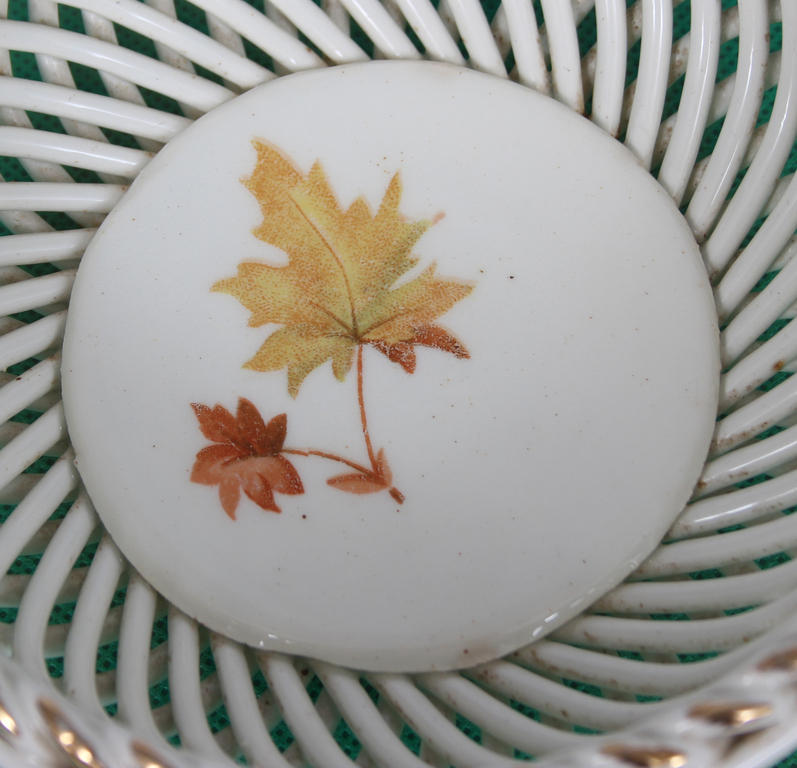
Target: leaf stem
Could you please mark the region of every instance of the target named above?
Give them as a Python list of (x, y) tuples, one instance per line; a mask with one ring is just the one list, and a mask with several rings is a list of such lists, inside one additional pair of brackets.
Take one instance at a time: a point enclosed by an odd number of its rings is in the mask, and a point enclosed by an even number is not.
[[(362, 428), (369, 460), (371, 464), (371, 469), (337, 455), (321, 451), (310, 449), (306, 450), (283, 448), (281, 453), (306, 456), (312, 455), (342, 463), (361, 473), (367, 477), (372, 478), (380, 483), (384, 483), (384, 479), (381, 475), (370, 437), (364, 403), (363, 370), (363, 344), (358, 344), (357, 359), (357, 379), (358, 399)], [(389, 486), (388, 490), (390, 495), (400, 505), (405, 499), (404, 495), (393, 486)]]
[(363, 433), (369, 458), (374, 473), (378, 475), (379, 472), (369, 433), (364, 403), (363, 380), (363, 344), (358, 345), (357, 362), (358, 399)]
[[(357, 463), (337, 455), (321, 451), (309, 449), (307, 450), (283, 448), (281, 453), (303, 456), (315, 456), (342, 463), (359, 472), (367, 476), (376, 477), (376, 473)], [(402, 504), (406, 497), (395, 487), (391, 486), (388, 490), (389, 494), (397, 503)]]
[(337, 455), (321, 451), (309, 449), (307, 450), (283, 448), (282, 453), (304, 456), (309, 456), (311, 455), (339, 462), (345, 464), (355, 470), (367, 475), (373, 475), (372, 471), (365, 467), (357, 463)]

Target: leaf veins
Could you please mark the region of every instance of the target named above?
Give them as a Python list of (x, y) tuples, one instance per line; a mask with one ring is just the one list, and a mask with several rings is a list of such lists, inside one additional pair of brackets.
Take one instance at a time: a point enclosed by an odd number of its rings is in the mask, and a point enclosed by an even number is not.
[(213, 408), (193, 402), (192, 407), (198, 420), (202, 434), (214, 444), (198, 451), (190, 478), (192, 482), (219, 487), (219, 495), (222, 506), (227, 515), (234, 520), (242, 491), (262, 509), (279, 513), (280, 509), (274, 499), (274, 492), (290, 495), (302, 494), (304, 490), (301, 480), (295, 468), (282, 454), (287, 428), (287, 417), (284, 413), (273, 418), (266, 424), (255, 406), (246, 398), (239, 398), (236, 416), (219, 404)]
[(344, 212), (339, 205), (319, 161), (315, 163), (306, 177), (274, 146), (255, 139), (257, 162), (252, 176), (243, 182), (259, 202), (264, 221), (253, 231), (257, 238), (286, 252), (290, 262), (279, 267), (253, 262), (240, 263), (237, 276), (216, 282), (212, 290), (233, 295), (250, 311), (250, 327), (277, 324), (282, 326), (270, 334), (245, 368), (260, 371), (288, 370), (288, 392), (295, 398), (307, 374), (330, 359), (335, 377), (342, 381), (351, 368), (356, 345), (369, 344), (411, 374), (415, 368), (415, 345), (433, 347), (462, 358), (470, 357), (466, 349), (452, 334), (433, 322), (471, 292), (472, 286), (461, 281), (437, 276), (434, 262), (414, 279), (394, 288), (395, 282), (418, 263), (411, 251), (432, 221), (406, 222), (398, 211), (402, 190), (399, 174), (394, 175), (375, 216), (362, 196)]

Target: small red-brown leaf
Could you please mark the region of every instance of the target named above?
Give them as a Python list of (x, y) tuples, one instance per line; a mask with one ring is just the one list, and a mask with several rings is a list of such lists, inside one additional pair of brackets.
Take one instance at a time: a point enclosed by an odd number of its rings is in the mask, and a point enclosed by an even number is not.
[(220, 443), (240, 443), (240, 432), (235, 419), (229, 411), (221, 405), (217, 405), (212, 409), (202, 404), (192, 403), (191, 405), (197, 417), (202, 434), (210, 441)]
[(235, 475), (229, 474), (221, 480), (219, 491), (219, 495), (222, 506), (227, 515), (233, 520), (236, 520), (236, 512), (240, 497), (240, 481)]
[(357, 473), (351, 473), (334, 477), (327, 480), (328, 484), (343, 491), (355, 494), (366, 494), (375, 493), (385, 489), (387, 485), (374, 475), (368, 475)]
[(214, 485), (220, 483), (225, 473), (224, 466), (241, 458), (246, 455), (237, 447), (229, 444), (215, 444), (201, 449), (197, 455), (190, 478), (191, 482), (208, 485)]
[(256, 473), (247, 473), (242, 480), (243, 489), (246, 495), (254, 502), (264, 510), (280, 513), (280, 508), (276, 505), (272, 489), (267, 479)]
[(287, 459), (282, 456), (275, 456), (270, 459), (273, 468), (267, 476), (271, 484), (274, 491), (288, 495), (299, 495), (304, 493), (303, 485), (296, 469)]
[(296, 470), (290, 462), (282, 456), (257, 457), (249, 459), (239, 465), (238, 474), (242, 477), (251, 474), (259, 475), (267, 480), (273, 491), (290, 495), (302, 494), (304, 490), (299, 476)]
[(398, 363), (408, 373), (413, 374), (416, 366), (416, 355), (412, 344), (408, 342), (401, 342), (390, 344), (381, 340), (370, 342), (372, 346), (387, 357), (390, 361)]
[(266, 433), (263, 442), (266, 455), (276, 455), (282, 450), (287, 431), (287, 415), (284, 413), (273, 417), (266, 426)]
[(417, 330), (412, 340), (413, 343), (438, 349), (445, 352), (449, 352), (462, 359), (470, 359), (469, 353), (462, 343), (452, 334), (448, 331), (436, 325), (427, 325)]
[(206, 485), (219, 485), (219, 496), (223, 509), (230, 518), (235, 520), (242, 490), (253, 501), (263, 509), (280, 513), (274, 498), (275, 492), (296, 495), (304, 492), (302, 482), (294, 466), (281, 453), (287, 430), (287, 417), (284, 413), (273, 418), (266, 424), (255, 406), (246, 398), (240, 398), (235, 419), (222, 405), (212, 409), (200, 404), (192, 404), (204, 436), (215, 443), (199, 450), (191, 474), (190, 481)]
[(267, 431), (265, 422), (256, 407), (248, 400), (244, 398), (239, 398), (236, 417), (241, 436), (251, 447), (254, 454), (263, 454), (267, 453), (266, 443)]
[(392, 474), (385, 455), (384, 449), (380, 449), (377, 454), (376, 458), (377, 470), (379, 478), (384, 482), (385, 486), (390, 486), (392, 482)]

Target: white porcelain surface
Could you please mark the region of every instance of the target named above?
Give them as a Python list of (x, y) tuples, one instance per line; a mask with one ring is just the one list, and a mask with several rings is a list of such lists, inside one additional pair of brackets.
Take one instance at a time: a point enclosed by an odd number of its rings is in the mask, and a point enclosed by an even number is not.
[[(211, 112), (175, 139), (147, 166), (92, 240), (78, 272), (64, 346), (64, 404), (81, 474), (108, 532), (143, 576), (185, 612), (235, 640), (369, 669), (420, 671), (468, 666), (513, 650), (564, 623), (632, 571), (659, 541), (687, 500), (702, 467), (714, 425), (719, 371), (715, 309), (696, 245), (675, 206), (625, 148), (561, 105), (514, 84), (443, 64), (379, 62), (295, 75), (264, 85)], [(273, 277), (299, 260), (310, 235), (294, 233), (291, 257), (268, 242), (259, 201), (246, 185), (259, 162), (254, 140), (261, 141), (259, 179), (280, 154), (296, 176), (289, 202), (284, 191), (261, 204), (301, 208), (327, 243), (336, 224), (319, 220), (320, 169), (311, 188), (301, 180), (318, 160), (336, 200), (345, 210), (361, 195), (373, 215), (388, 192), (406, 223), (425, 222), (411, 252), (418, 266), (385, 282), (377, 255), (379, 286), (392, 291), (413, 279), (438, 280), (415, 309), (415, 371), (393, 340), (363, 333), (347, 347), (324, 336), (338, 351), (336, 380), (328, 358), (290, 389), (285, 371), (244, 368), (279, 325), (247, 326), (252, 313), (234, 296), (238, 268)], [(195, 468), (197, 454), (214, 442), (201, 432), (193, 403), (234, 413), (241, 397), (252, 403), (266, 422), (286, 413), (287, 437), (281, 446), (275, 420), (261, 448), (260, 481), (245, 473), (241, 448), (222, 492)], [(372, 460), (363, 435), (357, 373), (359, 354)], [(326, 481), (354, 470), (319, 453), (332, 454), (362, 467), (360, 480)], [(292, 305), (321, 296), (303, 276)], [(245, 494), (253, 481), (260, 489), (260, 507)], [(244, 491), (233, 505), (234, 484)]]

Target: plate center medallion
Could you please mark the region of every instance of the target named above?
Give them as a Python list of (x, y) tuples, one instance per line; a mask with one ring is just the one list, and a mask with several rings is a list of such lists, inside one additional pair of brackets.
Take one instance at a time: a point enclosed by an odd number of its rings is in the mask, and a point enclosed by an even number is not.
[(74, 291), (64, 349), (64, 404), (81, 474), (103, 522), (124, 554), (151, 584), (190, 616), (243, 643), (372, 670), (427, 671), (466, 667), (505, 654), (559, 627), (624, 578), (652, 550), (687, 501), (705, 457), (714, 424), (719, 368), (716, 320), (711, 294), (695, 242), (672, 201), (621, 145), (556, 102), (521, 86), (457, 67), (433, 63), (374, 62), (292, 75), (261, 86), (204, 116), (159, 152), (104, 223), (84, 256)]

